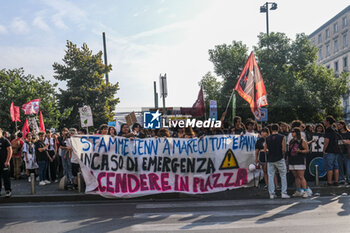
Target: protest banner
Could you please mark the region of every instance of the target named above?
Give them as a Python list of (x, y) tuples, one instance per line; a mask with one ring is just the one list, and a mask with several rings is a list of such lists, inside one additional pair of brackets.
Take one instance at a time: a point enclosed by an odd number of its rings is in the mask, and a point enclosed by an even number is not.
[(208, 136), (201, 138), (186, 139), (180, 138), (159, 138), (137, 139), (132, 140), (122, 137), (112, 137), (108, 135), (79, 135), (72, 138), (73, 149), (73, 156), (78, 156), (86, 185), (86, 193), (99, 194), (104, 196), (129, 198), (153, 194), (176, 192), (191, 194), (204, 194), (245, 187), (253, 186), (258, 180), (260, 170), (249, 171), (248, 167), (255, 162), (255, 146), (258, 135), (226, 135)]
[(84, 106), (80, 108), (79, 109), (80, 116), (81, 122), (81, 127), (84, 128), (88, 127), (93, 126), (93, 121), (92, 112), (90, 106)]
[(125, 117), (126, 123), (127, 123), (129, 127), (133, 125), (135, 123), (137, 123), (137, 118), (135, 112), (132, 112), (126, 116)]

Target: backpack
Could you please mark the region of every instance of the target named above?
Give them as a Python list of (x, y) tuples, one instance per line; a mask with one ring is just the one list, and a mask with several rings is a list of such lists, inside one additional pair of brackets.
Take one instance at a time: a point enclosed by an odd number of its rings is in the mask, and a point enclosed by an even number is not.
[(16, 153), (20, 152), (21, 148), (20, 140), (14, 140), (11, 142), (11, 146), (12, 148), (13, 154), (18, 154)]

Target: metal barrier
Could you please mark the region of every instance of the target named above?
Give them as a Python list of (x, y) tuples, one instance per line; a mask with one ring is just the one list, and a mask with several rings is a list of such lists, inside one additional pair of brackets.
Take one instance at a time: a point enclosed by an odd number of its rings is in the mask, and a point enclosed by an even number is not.
[(31, 180), (31, 194), (35, 194), (35, 174), (33, 173), (30, 174)]
[(318, 186), (319, 186), (319, 172), (318, 167), (320, 166), (316, 165), (315, 166), (315, 185)]
[(77, 176), (78, 180), (78, 191), (80, 194), (82, 190), (80, 189), (82, 189), (81, 185), (82, 187), (81, 182), (81, 172), (78, 172)]

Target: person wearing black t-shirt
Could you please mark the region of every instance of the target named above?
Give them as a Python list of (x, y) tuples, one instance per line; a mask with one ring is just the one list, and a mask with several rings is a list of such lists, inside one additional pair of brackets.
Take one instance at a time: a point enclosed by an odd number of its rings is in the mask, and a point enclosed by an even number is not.
[[(327, 183), (329, 186), (332, 185), (338, 186), (339, 172), (339, 168), (338, 159), (340, 151), (339, 152), (338, 143), (338, 138), (337, 134), (333, 128), (332, 129), (332, 125), (336, 122), (333, 116), (327, 116), (324, 121), (325, 129), (326, 127), (323, 154), (324, 169), (327, 170)], [(334, 174), (334, 183), (332, 183), (333, 177)]]
[(52, 183), (46, 179), (47, 177), (47, 173), (49, 162), (50, 161), (52, 161), (52, 159), (49, 155), (47, 151), (48, 147), (49, 147), (49, 143), (45, 144), (45, 132), (39, 132), (39, 140), (35, 142), (35, 152), (37, 160), (37, 162), (39, 166), (39, 181), (40, 179), (39, 185), (44, 185)]
[(9, 169), (10, 165), (10, 160), (12, 156), (12, 148), (9, 140), (4, 137), (3, 136), (3, 132), (1, 128), (0, 131), (0, 194), (1, 196), (2, 181), (3, 179), (6, 194), (6, 198), (11, 196), (11, 188), (10, 173)]
[(61, 155), (61, 159), (63, 170), (63, 174), (66, 178), (68, 183), (73, 183), (73, 179), (74, 179), (72, 172), (72, 170), (71, 161), (69, 157), (69, 153), (68, 149), (69, 149), (67, 145), (67, 141), (69, 137), (68, 130), (67, 128), (63, 128), (61, 136), (58, 139), (59, 143), (59, 147), (61, 152), (60, 157)]
[(309, 151), (307, 143), (301, 135), (301, 131), (299, 127), (294, 127), (291, 132), (292, 134), (292, 138), (289, 144), (288, 157), (289, 170), (290, 170), (295, 178), (296, 190), (292, 197), (303, 197), (305, 198), (309, 196), (307, 190), (307, 182), (304, 175), (306, 168), (306, 155)]
[(286, 176), (287, 172), (286, 163), (284, 158), (285, 150), (284, 136), (277, 133), (279, 128), (277, 124), (272, 124), (271, 128), (272, 134), (266, 138), (266, 142), (264, 148), (265, 153), (267, 153), (267, 159), (268, 181), (268, 190), (270, 195), (270, 199), (276, 198), (275, 191), (274, 178), (276, 170), (277, 169), (280, 175), (282, 188), (281, 196), (283, 199), (291, 197), (287, 193), (287, 181)]
[(350, 181), (350, 158), (347, 156), (350, 154), (348, 150), (348, 146), (345, 144), (346, 140), (350, 140), (350, 132), (347, 126), (345, 121), (342, 120), (337, 122), (337, 127), (340, 140), (338, 140), (339, 150), (340, 148), (340, 153), (338, 158), (339, 170), (339, 184), (345, 184), (345, 182), (349, 183)]
[[(261, 137), (257, 140), (255, 148), (256, 150), (256, 164), (260, 164), (262, 167), (264, 173), (264, 177), (265, 185), (266, 183), (265, 189), (267, 189), (268, 181), (267, 166), (267, 162), (266, 153), (264, 152), (264, 148), (266, 141), (266, 139), (269, 135), (269, 129), (267, 128), (263, 128), (261, 132)], [(277, 187), (277, 176), (275, 176), (274, 179), (275, 184)]]

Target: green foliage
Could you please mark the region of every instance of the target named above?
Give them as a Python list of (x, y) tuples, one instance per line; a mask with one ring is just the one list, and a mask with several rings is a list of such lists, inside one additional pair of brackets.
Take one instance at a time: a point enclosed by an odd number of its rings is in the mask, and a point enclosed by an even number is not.
[[(216, 74), (222, 78), (222, 86), (219, 97), (217, 98), (218, 102), (218, 116), (220, 117), (225, 110), (227, 104), (237, 81), (241, 72), (248, 57), (248, 47), (241, 42), (234, 41), (229, 45), (225, 44), (221, 45), (217, 45), (214, 49), (209, 50), (209, 59), (214, 65), (214, 70)], [(237, 98), (237, 109), (240, 114), (244, 116), (248, 116), (250, 110), (249, 106), (245, 101), (240, 98)], [(230, 120), (231, 117), (232, 107), (230, 107), (226, 116), (226, 120)]]
[(344, 73), (337, 77), (332, 70), (328, 70), (322, 65), (317, 65), (317, 48), (313, 46), (305, 34), (298, 34), (293, 42), (283, 33), (272, 33), (268, 36), (262, 33), (259, 36), (259, 44), (254, 48), (262, 75), (264, 80), (268, 95), (269, 121), (276, 122), (281, 120), (289, 122), (295, 119), (299, 119), (305, 122), (320, 122), (328, 113), (338, 118), (343, 117), (343, 109), (340, 100), (347, 90), (347, 74)]
[(211, 72), (209, 72), (203, 76), (201, 80), (198, 84), (203, 87), (204, 96), (206, 108), (208, 114), (209, 116), (209, 101), (212, 100), (218, 100), (220, 96), (220, 92), (222, 84), (221, 83), (216, 77), (211, 74)]
[[(298, 34), (294, 41), (289, 38), (283, 33), (272, 33), (268, 36), (262, 33), (258, 36), (259, 40), (257, 45), (254, 49), (266, 88), (268, 101), (269, 117), (269, 122), (285, 121), (289, 122), (295, 119), (299, 119), (305, 122), (320, 122), (326, 115), (330, 114), (338, 118), (343, 117), (343, 110), (340, 100), (342, 96), (346, 93), (348, 82), (348, 73), (341, 73), (338, 78), (333, 71), (329, 69), (328, 70), (322, 65), (317, 65), (317, 48), (313, 46), (305, 34)], [(223, 78), (221, 89), (218, 85), (213, 85), (217, 79), (210, 74), (206, 74), (202, 79), (200, 83), (204, 86), (204, 90), (214, 93), (218, 100), (219, 116), (225, 109), (227, 103), (246, 61), (248, 57), (248, 47), (240, 42), (233, 41), (232, 45), (216, 45), (215, 49), (209, 50), (209, 56), (214, 65), (215, 74)], [(253, 117), (248, 104), (239, 95), (237, 98), (237, 114), (244, 118)], [(231, 109), (231, 104), (225, 120), (230, 120), (229, 118)]]
[[(119, 87), (119, 83), (113, 84), (110, 83), (106, 84), (104, 80), (104, 75), (106, 70), (102, 60), (102, 53), (101, 51), (94, 55), (85, 43), (81, 48), (69, 41), (67, 41), (67, 48), (66, 53), (63, 59), (63, 64), (55, 63), (53, 65), (56, 80), (66, 81), (67, 90), (60, 89), (60, 93), (58, 96), (59, 104), (61, 111), (71, 108), (71, 114), (61, 123), (65, 126), (70, 126), (79, 127), (80, 125), (79, 107), (83, 107), (84, 105), (88, 105), (91, 107), (93, 115), (94, 125), (98, 127), (99, 125), (112, 120), (114, 115), (113, 112), (117, 103), (119, 103), (119, 98), (114, 97)], [(108, 72), (111, 71), (111, 64), (108, 67)]]
[[(15, 123), (11, 121), (10, 110), (10, 104), (13, 103), (21, 108), (23, 104), (33, 99), (41, 98), (40, 110), (43, 114), (45, 126), (47, 128), (57, 128), (62, 115), (57, 108), (56, 94), (55, 88), (57, 84), (52, 84), (43, 77), (35, 77), (29, 74), (25, 76), (23, 68), (8, 70), (4, 69), (0, 71), (0, 127), (6, 130), (13, 132), (15, 131)], [(20, 130), (25, 120), (25, 116), (23, 111), (21, 109), (21, 121), (17, 124)]]

